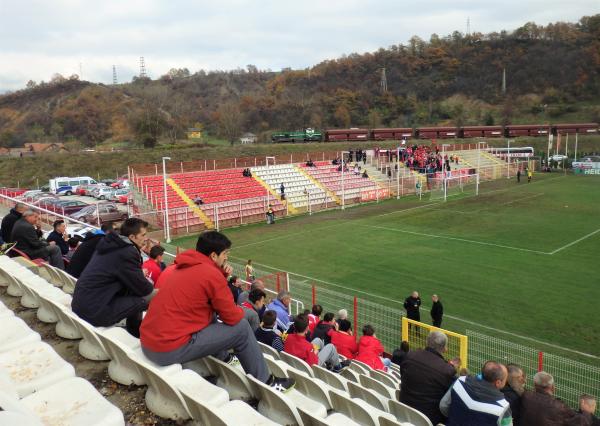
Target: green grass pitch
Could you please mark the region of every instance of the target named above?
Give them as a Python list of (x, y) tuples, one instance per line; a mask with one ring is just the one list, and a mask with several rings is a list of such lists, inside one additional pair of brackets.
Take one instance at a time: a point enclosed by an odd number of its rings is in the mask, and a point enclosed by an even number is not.
[[(444, 327), (459, 332), (475, 327), (470, 322), (489, 327), (480, 331), (510, 340), (510, 336), (495, 333), (492, 329), (502, 330), (594, 355), (600, 355), (600, 324), (598, 317), (600, 298), (600, 179), (596, 177), (537, 173), (530, 184), (506, 179), (481, 184), (479, 196), (455, 196), (444, 202), (410, 197), (357, 207), (280, 220), (271, 226), (257, 224), (224, 230), (233, 243), (232, 257), (239, 263), (251, 257), (258, 267), (270, 267), (300, 274), (321, 285), (350, 294), (354, 291), (368, 293), (367, 299), (395, 307), (413, 290), (420, 291), (424, 306), (430, 306), (430, 294), (437, 293), (443, 301), (446, 315)], [(190, 236), (174, 242), (183, 247), (194, 247), (196, 236)]]

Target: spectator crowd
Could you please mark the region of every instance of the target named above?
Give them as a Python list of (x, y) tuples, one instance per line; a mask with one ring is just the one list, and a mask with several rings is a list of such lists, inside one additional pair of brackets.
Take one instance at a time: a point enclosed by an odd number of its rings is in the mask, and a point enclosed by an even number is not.
[[(41, 258), (60, 268), (65, 268), (63, 256), (70, 256), (66, 271), (78, 278), (72, 300), (72, 311), (94, 326), (112, 326), (123, 321), (129, 333), (140, 338), (142, 351), (150, 360), (160, 365), (188, 362), (211, 355), (229, 364), (241, 364), (245, 372), (277, 390), (285, 392), (294, 387), (294, 379), (271, 375), (258, 342), (297, 357), (307, 363), (340, 372), (354, 361), (360, 361), (374, 370), (387, 371), (393, 362), (399, 366), (401, 377), (399, 401), (423, 413), (434, 425), (441, 423), (450, 426), (520, 425), (524, 426), (599, 425), (595, 416), (596, 400), (590, 395), (581, 395), (579, 411), (573, 410), (554, 396), (556, 385), (552, 376), (543, 370), (534, 375), (532, 384), (529, 388), (523, 369), (517, 365), (490, 360), (475, 375), (461, 367), (461, 359), (447, 359), (448, 341), (446, 334), (437, 328), (427, 335), (425, 348), (412, 350), (406, 341), (388, 358), (372, 324), (362, 324), (359, 337), (353, 328), (346, 311), (327, 312), (318, 303), (306, 311), (291, 316), (292, 294), (284, 288), (275, 294), (256, 278), (251, 260), (246, 264), (244, 282), (233, 275), (228, 259), (232, 243), (226, 236), (216, 231), (204, 231), (198, 238), (195, 248), (180, 252), (168, 268), (163, 262), (164, 248), (148, 241), (148, 223), (138, 218), (127, 218), (118, 230), (109, 225), (88, 234), (81, 242), (71, 243), (62, 221), (57, 221), (46, 241), (41, 238), (37, 214), (18, 203), (2, 221), (1, 231), (4, 241), (17, 243), (17, 247), (32, 258)], [(416, 290), (404, 302), (409, 319), (420, 321), (421, 298)], [(423, 150), (408, 148), (408, 160), (422, 164), (440, 160), (439, 156)], [(432, 295), (431, 317), (435, 327), (441, 327), (443, 310), (439, 296)]]

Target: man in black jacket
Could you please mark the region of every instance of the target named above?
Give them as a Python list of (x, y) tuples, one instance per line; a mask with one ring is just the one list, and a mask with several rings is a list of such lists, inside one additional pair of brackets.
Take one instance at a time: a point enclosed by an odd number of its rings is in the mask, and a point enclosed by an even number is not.
[(64, 220), (56, 220), (53, 224), (53, 230), (46, 239), (49, 243), (54, 242), (60, 249), (63, 256), (69, 252), (68, 237), (66, 233), (66, 225)]
[(443, 306), (438, 296), (434, 294), (432, 297), (432, 307), (430, 312), (433, 326), (441, 328), (442, 319), (443, 313)]
[(22, 218), (22, 213), (27, 210), (27, 206), (21, 203), (16, 203), (14, 208), (11, 209), (9, 213), (3, 218), (0, 226), (0, 230), (2, 239), (5, 243), (9, 243), (13, 242), (12, 237), (12, 232), (15, 222)]
[(456, 378), (456, 367), (460, 362), (454, 359), (452, 364), (443, 359), (443, 355), (447, 350), (447, 336), (441, 332), (435, 331), (427, 336), (426, 349), (410, 351), (400, 365), (402, 380), (401, 384), (400, 401), (420, 411), (429, 418), (432, 424), (444, 423), (446, 419), (440, 411), (439, 406), (440, 401)]
[(330, 330), (335, 329), (337, 324), (334, 320), (334, 313), (326, 313), (321, 321), (316, 325), (312, 334), (310, 337), (312, 341), (312, 339), (319, 338), (323, 341), (325, 345), (331, 343), (331, 338), (328, 333)]
[(405, 299), (404, 306), (407, 313), (407, 318), (416, 321), (420, 321), (420, 312), (421, 300), (417, 291), (413, 291), (411, 295)]
[(62, 258), (62, 254), (59, 247), (54, 243), (49, 243), (41, 239), (36, 227), (39, 217), (38, 213), (32, 210), (27, 210), (22, 214), (22, 218), (15, 223), (13, 228), (11, 238), (16, 244), (16, 248), (23, 252), (32, 259), (40, 258), (48, 261), (53, 266), (64, 270), (64, 263)]
[(105, 235), (113, 232), (114, 225), (112, 223), (108, 222), (103, 224), (100, 230), (96, 230), (88, 233), (73, 255), (66, 270), (70, 275), (76, 278), (79, 278), (91, 259), (96, 249), (97, 244), (103, 239)]
[(72, 305), (73, 312), (94, 326), (111, 326), (126, 318), (126, 328), (132, 336), (139, 337), (139, 327), (141, 323), (143, 311), (147, 309), (149, 301), (156, 293), (151, 282), (144, 275), (142, 268), (141, 247), (147, 242), (147, 231), (148, 223), (138, 218), (129, 218), (121, 225), (121, 236), (113, 232), (98, 242), (95, 253), (77, 282), (73, 296)]

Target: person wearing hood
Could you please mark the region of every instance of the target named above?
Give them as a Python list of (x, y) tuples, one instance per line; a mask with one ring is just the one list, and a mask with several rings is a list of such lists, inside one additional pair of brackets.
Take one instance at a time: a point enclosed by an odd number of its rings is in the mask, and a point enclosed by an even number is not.
[(92, 231), (86, 234), (86, 236), (73, 255), (68, 266), (66, 268), (66, 272), (78, 279), (92, 258), (98, 244), (102, 240), (106, 234), (110, 234), (114, 229), (113, 223), (108, 222), (101, 225), (101, 229)]
[[(255, 336), (245, 316), (243, 308), (235, 304), (227, 284), (227, 278), (232, 272), (231, 266), (227, 263), (231, 242), (226, 236), (216, 231), (204, 231), (198, 238), (196, 249), (187, 250), (177, 255), (175, 262), (162, 273), (159, 282), (160, 290), (151, 303), (140, 330), (142, 351), (152, 361), (163, 366), (175, 363), (184, 363), (211, 355), (228, 364), (241, 363), (245, 373), (253, 375), (256, 379), (284, 393), (295, 385), (295, 380), (286, 378), (277, 378), (270, 374)], [(235, 356), (228, 353), (233, 348)]]
[(487, 361), (482, 368), (481, 377), (469, 376), (461, 376), (446, 393), (440, 402), (440, 410), (443, 414), (448, 416), (447, 426), (508, 426), (513, 424), (509, 402), (505, 398), (501, 390), (505, 386), (507, 379), (507, 368), (502, 364), (492, 361)]
[(12, 238), (12, 231), (15, 224), (21, 218), (23, 213), (27, 210), (27, 206), (25, 204), (17, 202), (14, 207), (10, 211), (2, 220), (0, 227), (0, 231), (2, 240), (6, 243), (10, 243), (14, 242)]
[(142, 260), (140, 250), (147, 240), (147, 222), (138, 218), (129, 218), (122, 223), (120, 236), (114, 232), (107, 235), (97, 243), (96, 250), (93, 256), (76, 283), (72, 301), (72, 309), (74, 313), (94, 326), (111, 326), (126, 318), (126, 330), (135, 337), (139, 337), (139, 329), (143, 313), (147, 308), (149, 302), (156, 293), (152, 284), (145, 276), (142, 270)]

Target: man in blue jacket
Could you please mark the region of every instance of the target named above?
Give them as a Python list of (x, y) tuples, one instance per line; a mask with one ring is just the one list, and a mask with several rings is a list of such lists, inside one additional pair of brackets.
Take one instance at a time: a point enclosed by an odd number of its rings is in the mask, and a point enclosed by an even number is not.
[(143, 311), (147, 309), (149, 302), (156, 292), (152, 284), (145, 276), (142, 270), (142, 261), (140, 249), (147, 241), (147, 231), (148, 223), (138, 218), (129, 218), (122, 224), (120, 235), (115, 232), (107, 234), (103, 239), (98, 242), (95, 253), (78, 280), (73, 295), (72, 306), (73, 312), (94, 326), (110, 326), (125, 319), (128, 332), (134, 336), (139, 338), (139, 327), (141, 323)]
[(276, 320), (277, 328), (283, 332), (287, 331), (292, 321), (291, 317), (289, 313), (289, 304), (291, 300), (291, 297), (288, 291), (282, 290), (277, 294), (277, 299), (272, 302), (267, 306), (267, 310), (271, 310), (276, 312), (277, 316), (277, 322)]

